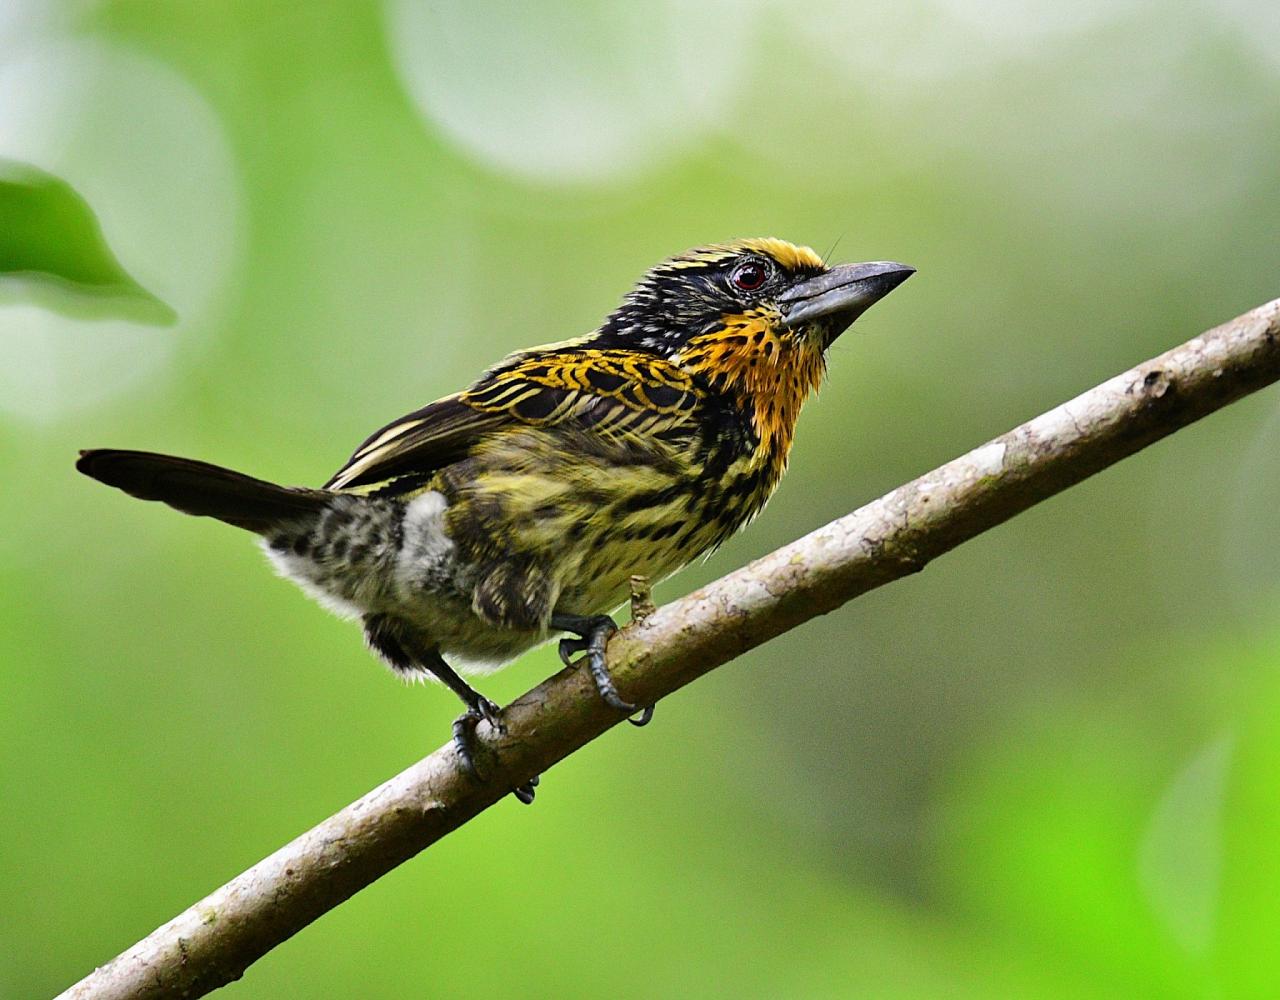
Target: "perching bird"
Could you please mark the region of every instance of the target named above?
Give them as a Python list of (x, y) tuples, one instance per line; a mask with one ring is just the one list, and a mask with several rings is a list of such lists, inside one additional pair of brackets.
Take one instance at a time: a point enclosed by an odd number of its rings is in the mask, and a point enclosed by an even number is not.
[[(827, 348), (855, 318), (914, 272), (893, 261), (826, 266), (813, 250), (763, 237), (700, 247), (652, 268), (597, 330), (581, 338), (516, 352), (486, 372), (467, 390), (438, 400), (375, 431), (321, 489), (280, 486), (199, 461), (144, 452), (96, 449), (80, 454), (79, 471), (130, 494), (254, 531), (277, 570), (338, 614), (361, 619), (368, 645), (401, 676), (435, 675), (463, 700), (467, 711), (453, 726), (459, 754), (473, 773), (472, 740), (480, 719), (502, 731), (501, 711), (454, 670), (490, 671), (561, 632), (578, 635), (559, 644), (564, 663), (583, 650), (600, 696), (621, 714), (638, 710), (619, 695), (605, 665), (605, 645), (617, 626), (607, 613), (625, 600), (632, 574), (658, 580), (714, 549), (759, 513), (784, 473), (801, 404), (824, 378)], [(515, 791), (531, 801), (531, 785)]]

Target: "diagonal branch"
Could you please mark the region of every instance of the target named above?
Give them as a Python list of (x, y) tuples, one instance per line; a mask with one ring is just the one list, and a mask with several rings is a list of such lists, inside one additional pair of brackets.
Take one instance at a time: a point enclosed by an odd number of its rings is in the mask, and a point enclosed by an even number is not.
[[(745, 651), (870, 590), (914, 572), (963, 542), (1217, 409), (1280, 379), (1280, 303), (1279, 298), (1126, 372), (918, 479), (670, 605), (654, 610), (616, 636), (609, 646), (609, 664), (625, 698), (649, 705)], [(329, 910), (622, 720), (599, 699), (585, 670), (569, 669), (549, 679), (506, 708), (507, 736), (500, 738), (482, 726), (488, 752), (485, 784), (466, 777), (451, 745), (446, 745), (229, 882), (63, 994), (75, 999), (196, 997), (238, 978), (251, 963)]]

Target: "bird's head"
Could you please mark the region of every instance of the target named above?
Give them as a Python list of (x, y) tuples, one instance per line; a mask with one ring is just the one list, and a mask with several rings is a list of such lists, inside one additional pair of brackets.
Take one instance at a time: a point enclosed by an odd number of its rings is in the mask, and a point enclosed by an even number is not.
[(722, 333), (744, 330), (763, 333), (756, 344), (762, 351), (782, 348), (819, 356), (859, 315), (915, 272), (911, 267), (890, 261), (827, 266), (813, 250), (773, 238), (753, 238), (695, 248), (665, 261), (648, 271), (596, 335), (602, 346), (630, 347), (676, 358), (692, 343)]

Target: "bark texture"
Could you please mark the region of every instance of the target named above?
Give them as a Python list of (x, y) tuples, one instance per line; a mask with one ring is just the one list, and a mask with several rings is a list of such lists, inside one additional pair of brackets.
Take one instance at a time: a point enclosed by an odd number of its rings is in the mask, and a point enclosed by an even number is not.
[[(1186, 425), (1280, 378), (1280, 300), (1275, 300), (1123, 373), (898, 489), (672, 604), (643, 612), (609, 644), (608, 661), (624, 698), (648, 705), (755, 646), (885, 583), (920, 570), (939, 555)], [(485, 783), (465, 775), (451, 745), (446, 745), (244, 872), (66, 991), (62, 997), (83, 1000), (197, 997), (240, 977), (252, 962), (386, 872), (417, 854), (519, 786), (623, 720), (598, 698), (585, 669), (565, 669), (506, 708), (507, 735), (500, 738), (483, 725)], [(643, 580), (632, 588), (639, 603), (648, 595)]]

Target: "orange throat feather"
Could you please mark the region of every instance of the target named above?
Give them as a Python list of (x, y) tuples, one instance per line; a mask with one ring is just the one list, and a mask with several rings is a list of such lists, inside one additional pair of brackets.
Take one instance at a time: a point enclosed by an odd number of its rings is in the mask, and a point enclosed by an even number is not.
[(692, 339), (674, 360), (680, 368), (706, 378), (716, 389), (738, 399), (750, 417), (759, 442), (750, 459), (750, 468), (764, 473), (768, 490), (774, 487), (785, 470), (799, 412), (805, 400), (820, 387), (826, 367), (822, 351), (791, 336), (775, 332), (774, 317), (767, 312), (755, 311), (726, 317), (722, 327)]

